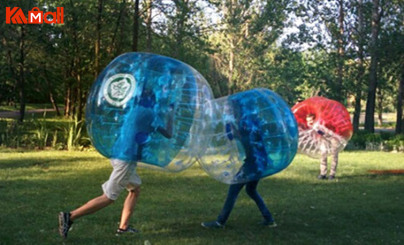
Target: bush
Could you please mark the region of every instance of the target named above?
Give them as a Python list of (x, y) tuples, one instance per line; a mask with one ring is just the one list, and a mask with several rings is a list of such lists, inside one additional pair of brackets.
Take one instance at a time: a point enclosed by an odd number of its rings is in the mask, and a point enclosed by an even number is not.
[(371, 133), (362, 130), (357, 132), (353, 135), (346, 148), (348, 150), (374, 150), (391, 151), (395, 151), (404, 152), (404, 135), (395, 135), (392, 133), (387, 132)]
[(365, 149), (368, 142), (377, 143), (383, 142), (382, 141), (381, 135), (369, 133), (365, 131), (359, 131), (355, 133), (354, 133), (349, 143), (355, 147), (359, 149)]
[(394, 151), (400, 152), (404, 152), (404, 134), (400, 134), (402, 135), (397, 135), (393, 137), (385, 142), (389, 150)]
[(48, 120), (45, 118), (40, 119), (32, 118), (20, 123), (16, 120), (0, 120), (0, 146), (12, 148), (43, 149), (48, 147), (58, 150), (64, 150), (81, 149), (90, 146), (91, 143), (89, 139), (86, 135), (86, 129), (83, 122), (56, 120)]

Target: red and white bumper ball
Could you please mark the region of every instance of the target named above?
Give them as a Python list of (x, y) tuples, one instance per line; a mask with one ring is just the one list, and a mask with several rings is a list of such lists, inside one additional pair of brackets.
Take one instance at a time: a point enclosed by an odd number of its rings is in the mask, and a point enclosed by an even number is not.
[(312, 97), (294, 105), (292, 109), (298, 124), (299, 136), (299, 142), (298, 147), (300, 152), (312, 157), (317, 158), (325, 154), (329, 155), (336, 151), (340, 152), (343, 150), (352, 136), (353, 130), (349, 114), (346, 108), (340, 103), (336, 101), (322, 97)]

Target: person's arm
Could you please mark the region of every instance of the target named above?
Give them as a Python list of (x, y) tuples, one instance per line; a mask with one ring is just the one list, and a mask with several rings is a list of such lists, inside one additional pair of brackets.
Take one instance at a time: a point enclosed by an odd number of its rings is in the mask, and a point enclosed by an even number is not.
[(175, 112), (174, 107), (173, 105), (170, 105), (170, 109), (168, 119), (166, 124), (166, 128), (164, 128), (160, 125), (158, 126), (156, 130), (165, 137), (169, 139), (171, 139), (173, 135), (173, 124), (174, 116)]
[(232, 131), (233, 127), (231, 123), (229, 122), (227, 123), (226, 123), (225, 127), (226, 135), (227, 137), (230, 141), (234, 139), (234, 136)]
[(334, 132), (326, 127), (317, 123), (313, 126), (313, 128), (319, 135), (324, 136), (333, 136), (334, 134)]

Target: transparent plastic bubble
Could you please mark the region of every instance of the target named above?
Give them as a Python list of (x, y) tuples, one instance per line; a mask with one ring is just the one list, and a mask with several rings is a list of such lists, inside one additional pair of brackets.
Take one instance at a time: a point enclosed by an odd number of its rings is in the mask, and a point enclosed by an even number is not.
[(87, 101), (86, 112), (87, 131), (94, 146), (102, 155), (112, 159), (118, 159), (130, 162), (135, 161), (169, 171), (181, 171), (194, 163), (198, 152), (195, 150), (200, 141), (198, 124), (201, 120), (203, 107), (212, 97), (212, 93), (208, 84), (201, 74), (187, 64), (171, 58), (153, 54), (143, 53), (126, 53), (113, 60), (103, 71), (94, 83)]
[(296, 121), (289, 107), (279, 95), (267, 89), (255, 89), (209, 101), (205, 108), (203, 129), (204, 143), (203, 151), (200, 152), (199, 161), (202, 168), (212, 177), (227, 184), (242, 183), (262, 178), (276, 173), (286, 168), (291, 162), (296, 154), (298, 142), (298, 133)]
[(292, 109), (297, 121), (299, 130), (299, 152), (303, 153), (314, 158), (320, 158), (323, 154), (330, 155), (334, 152), (339, 152), (343, 150), (353, 134), (353, 130), (349, 114), (346, 108), (340, 103), (336, 101), (322, 97), (313, 97), (296, 104)]

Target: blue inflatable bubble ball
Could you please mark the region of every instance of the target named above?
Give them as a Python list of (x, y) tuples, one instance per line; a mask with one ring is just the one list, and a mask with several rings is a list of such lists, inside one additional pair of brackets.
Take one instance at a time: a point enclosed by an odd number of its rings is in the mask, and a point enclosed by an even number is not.
[(212, 177), (227, 184), (242, 183), (260, 179), (279, 172), (287, 167), (292, 161), (297, 151), (298, 143), (298, 130), (296, 121), (292, 112), (289, 107), (280, 96), (270, 90), (261, 88), (247, 91), (210, 101), (205, 109), (205, 122), (203, 130), (204, 139), (203, 143), (205, 147), (199, 158), (199, 162), (203, 169)]
[(139, 162), (165, 170), (172, 171), (180, 171), (192, 165), (196, 160), (196, 148), (200, 127), (195, 123), (201, 121), (203, 107), (212, 97), (212, 93), (208, 84), (201, 74), (187, 64), (171, 58), (153, 54), (143, 53), (126, 53), (113, 60), (101, 73), (93, 85), (86, 106), (86, 119), (88, 133), (95, 148), (107, 158), (124, 160), (130, 162)]

